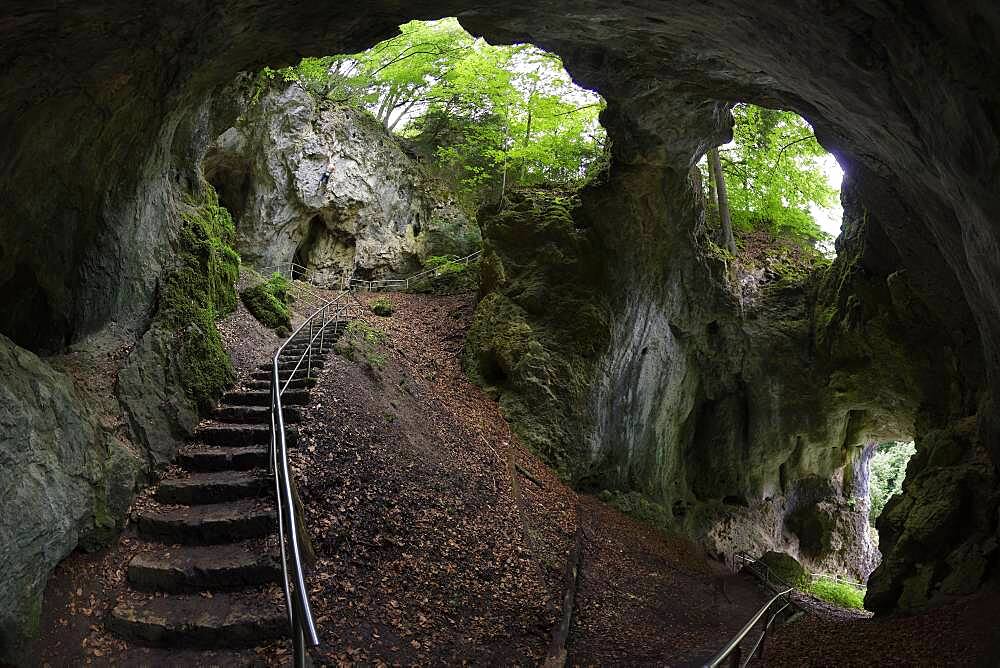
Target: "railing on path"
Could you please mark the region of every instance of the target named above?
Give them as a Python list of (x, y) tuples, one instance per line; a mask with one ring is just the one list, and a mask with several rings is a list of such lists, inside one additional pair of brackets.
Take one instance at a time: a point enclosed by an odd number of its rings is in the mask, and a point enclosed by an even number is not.
[[(259, 270), (265, 281), (270, 273), (278, 272), (292, 281), (294, 289), (306, 295), (315, 309), (287, 338), (273, 355), (271, 373), (269, 469), (274, 476), (282, 573), (282, 582), (294, 653), (294, 666), (306, 666), (306, 646), (318, 646), (319, 640), (306, 588), (303, 555), (306, 549), (302, 521), (297, 510), (297, 494), (289, 463), (287, 439), (283, 414), (282, 397), (299, 370), (304, 370), (306, 378), (311, 377), (313, 349), (323, 350), (330, 325), (345, 321), (352, 300), (357, 301), (352, 291), (359, 288), (370, 290), (388, 287), (407, 287), (429, 276), (438, 275), (438, 269), (426, 270), (405, 279), (387, 279), (379, 281), (351, 280), (334, 299), (328, 299), (292, 279), (296, 273), (304, 273), (307, 267), (292, 262)], [(282, 384), (279, 369), (282, 355), (290, 342), (304, 339), (308, 342)], [(482, 253), (478, 251), (454, 262), (466, 264)]]
[[(375, 279), (371, 280), (351, 278), (345, 278), (341, 290), (358, 290), (367, 291), (390, 290), (407, 290), (412, 286), (424, 281), (441, 275), (445, 272), (439, 267), (434, 267), (416, 273), (404, 278)], [(296, 274), (305, 276), (309, 268), (294, 262), (263, 267), (257, 271), (265, 276), (271, 273), (276, 272), (286, 275), (291, 281)], [(468, 265), (482, 254), (482, 249), (463, 257), (450, 261), (449, 264), (455, 264)]]
[[(319, 641), (309, 601), (308, 590), (305, 583), (303, 560), (304, 542), (300, 533), (302, 520), (297, 513), (297, 494), (290, 470), (282, 402), (282, 396), (297, 373), (304, 367), (307, 378), (311, 376), (313, 349), (318, 341), (320, 350), (324, 347), (329, 325), (341, 319), (347, 306), (345, 294), (331, 300), (325, 300), (282, 344), (273, 356), (271, 372), (271, 434), (269, 458), (269, 467), (274, 475), (278, 517), (278, 526), (282, 571), (282, 581), (294, 652), (294, 666), (305, 667), (305, 646), (318, 646)], [(289, 343), (304, 334), (308, 337), (306, 346), (282, 385), (279, 371), (280, 357)]]
[[(433, 267), (401, 279), (378, 279), (374, 280), (352, 279), (345, 281), (345, 289), (354, 289), (366, 291), (391, 290), (408, 290), (411, 286), (440, 275), (444, 273), (440, 267)], [(466, 266), (481, 255), (483, 251), (479, 250), (467, 256), (449, 262), (449, 264), (461, 264)]]
[[(760, 579), (764, 587), (776, 593), (713, 658), (705, 664), (706, 668), (714, 668), (725, 665), (735, 668), (745, 668), (755, 657), (763, 655), (767, 637), (776, 621), (789, 609), (797, 606), (791, 595), (796, 589), (773, 573), (767, 564), (742, 551), (734, 555), (733, 567), (735, 571), (747, 570)], [(767, 619), (759, 636), (744, 660), (741, 644), (766, 615)]]

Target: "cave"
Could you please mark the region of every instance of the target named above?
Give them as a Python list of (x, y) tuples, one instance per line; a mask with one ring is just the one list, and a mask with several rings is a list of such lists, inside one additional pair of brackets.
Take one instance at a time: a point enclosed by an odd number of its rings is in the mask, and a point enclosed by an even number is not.
[[(222, 91), (239, 73), (292, 63), (302, 55), (357, 51), (392, 35), (403, 20), (454, 15), (471, 32), (495, 43), (530, 42), (561, 56), (575, 80), (608, 100), (601, 121), (611, 138), (612, 160), (606, 179), (587, 193), (566, 230), (586, 230), (586, 274), (561, 267), (545, 275), (580, 317), (571, 329), (549, 322), (552, 339), (579, 345), (572, 362), (574, 401), (587, 409), (538, 422), (543, 437), (574, 444), (565, 454), (566, 476), (600, 467), (602, 487), (632, 486), (661, 500), (687, 523), (700, 520), (688, 504), (717, 503), (733, 513), (784, 490), (802, 494), (810, 471), (824, 482), (849, 463), (852, 435), (888, 422), (907, 424), (918, 446), (901, 495), (879, 521), (883, 562), (870, 581), (866, 604), (876, 614), (918, 610), (989, 588), (996, 578), (997, 463), (1000, 452), (1000, 191), (995, 184), (1000, 154), (999, 9), (988, 2), (898, 4), (841, 2), (779, 6), (746, 1), (655, 3), (484, 2), (472, 7), (448, 0), (402, 5), (380, 0), (364, 8), (268, 2), (219, 6), (188, 2), (163, 7), (101, 2), (41, 9), (21, 4), (3, 9), (0, 86), (0, 191), (3, 240), (0, 323), (14, 414), (46, 400), (22, 376), (49, 377), (34, 355), (61, 352), (113, 327), (133, 334), (136, 353), (161, 362), (128, 375), (129, 382), (155, 382), (151, 369), (169, 370), (173, 353), (150, 325), (180, 238), (185, 197), (202, 191), (200, 167), (211, 143), (238, 115)], [(725, 143), (731, 132), (728, 108), (737, 100), (801, 113), (844, 169), (845, 226), (830, 279), (809, 296), (777, 294), (796, 311), (778, 326), (764, 315), (744, 326), (730, 317), (733, 305), (716, 292), (685, 294), (724, 276), (725, 267), (698, 259), (692, 248), (700, 220), (688, 173), (708, 148)], [(71, 499), (27, 495), (3, 515), (5, 532), (21, 512), (28, 548), (15, 553), (4, 533), (4, 557), (19, 577), (1, 592), (0, 641), (15, 647), (51, 568), (110, 512), (125, 516), (134, 486), (107, 483), (128, 478), (116, 459), (88, 493)], [(130, 429), (171, 439), (198, 415), (165, 399), (147, 412), (131, 411)], [(247, 165), (209, 158), (206, 174), (238, 221)], [(3, 437), (4, 489), (36, 464), (30, 425)], [(105, 461), (109, 439), (90, 428), (37, 459), (75, 462), (84, 450)], [(544, 247), (535, 230), (511, 227), (519, 233), (498, 243), (497, 257)], [(498, 297), (485, 306), (547, 318), (542, 302), (514, 309)], [(515, 417), (532, 414), (530, 398), (506, 404)], [(740, 368), (718, 350), (747, 352)], [(304, 259), (312, 246), (303, 239), (295, 254)], [(85, 478), (71, 473), (59, 484), (74, 485)], [(599, 376), (586, 366), (605, 359)], [(580, 322), (605, 335), (589, 337)]]

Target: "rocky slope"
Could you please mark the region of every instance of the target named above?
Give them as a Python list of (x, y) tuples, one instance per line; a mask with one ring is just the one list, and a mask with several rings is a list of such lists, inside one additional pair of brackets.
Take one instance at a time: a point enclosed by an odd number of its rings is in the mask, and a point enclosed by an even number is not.
[[(260, 268), (293, 262), (306, 266), (307, 280), (328, 287), (340, 286), (345, 278), (378, 278), (415, 272), (429, 256), (449, 254), (465, 255), (479, 249), (478, 227), (470, 222), (447, 187), (430, 176), (425, 166), (402, 149), (402, 144), (366, 113), (319, 100), (295, 82), (268, 85), (256, 101), (248, 104), (235, 126), (223, 133), (208, 151), (203, 164), (207, 178), (218, 187), (223, 202), (235, 216), (239, 232), (238, 249), (244, 261)], [(327, 183), (321, 178), (327, 169), (331, 172)]]

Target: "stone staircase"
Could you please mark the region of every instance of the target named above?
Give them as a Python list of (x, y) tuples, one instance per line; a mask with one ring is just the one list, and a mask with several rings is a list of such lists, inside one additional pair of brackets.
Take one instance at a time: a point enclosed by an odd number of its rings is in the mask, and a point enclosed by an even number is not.
[[(148, 502), (135, 511), (131, 530), (139, 549), (127, 566), (127, 587), (107, 619), (108, 627), (122, 638), (142, 644), (181, 648), (236, 648), (257, 645), (276, 638), (287, 637), (289, 628), (282, 588), (273, 477), (269, 473), (271, 359), (267, 360), (241, 385), (242, 389), (226, 393), (208, 421), (203, 422), (192, 441), (179, 451), (170, 474), (155, 487)], [(307, 350), (308, 335), (294, 337), (283, 350), (279, 368), (280, 380), (292, 379), (282, 397), (288, 447), (296, 447), (295, 423), (299, 422), (315, 379), (306, 377), (305, 363), (292, 375), (297, 360)], [(320, 369), (345, 323), (330, 322), (323, 347), (313, 345), (312, 369)]]

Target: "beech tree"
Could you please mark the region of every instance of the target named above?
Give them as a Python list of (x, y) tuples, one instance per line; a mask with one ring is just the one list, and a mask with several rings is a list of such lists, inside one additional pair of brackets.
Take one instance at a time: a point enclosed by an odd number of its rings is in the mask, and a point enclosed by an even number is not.
[[(719, 201), (727, 200), (732, 225), (742, 229), (768, 228), (776, 234), (793, 235), (810, 242), (829, 239), (811, 215), (810, 207), (814, 205), (825, 208), (833, 205), (838, 193), (828, 182), (819, 159), (827, 154), (816, 140), (812, 128), (800, 117), (792, 112), (768, 109), (748, 104), (737, 104), (732, 110), (734, 121), (733, 142), (717, 149), (723, 179), (714, 179)], [(712, 152), (709, 152), (707, 169), (711, 172)], [(719, 184), (724, 182), (725, 193)]]
[(588, 169), (603, 157), (606, 136), (597, 119), (605, 104), (599, 95), (575, 86), (558, 58), (531, 45), (493, 46), (466, 33), (455, 18), (430, 22), (414, 21), (400, 26), (401, 34), (362, 53), (304, 59), (298, 66), (277, 72), (265, 70), (265, 76), (296, 80), (327, 99), (364, 108), (389, 130), (429, 144), (440, 164), (458, 172), (467, 188), (478, 189), (485, 185), (515, 182), (526, 184), (573, 182), (584, 177)]

